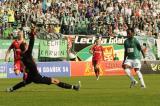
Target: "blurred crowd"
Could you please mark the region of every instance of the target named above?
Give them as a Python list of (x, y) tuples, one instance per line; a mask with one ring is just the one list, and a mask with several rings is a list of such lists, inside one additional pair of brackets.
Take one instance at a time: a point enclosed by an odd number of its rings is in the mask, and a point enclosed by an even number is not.
[(34, 23), (39, 30), (39, 31), (43, 31), (47, 33), (58, 33), (66, 35), (92, 35), (108, 37), (119, 36), (127, 36), (126, 30), (130, 27), (134, 28), (136, 36), (147, 36), (160, 37), (160, 0), (0, 0), (0, 38), (7, 39), (11, 39), (16, 37), (19, 30), (23, 30), (25, 39), (28, 37), (28, 33), (30, 29), (31, 24)]

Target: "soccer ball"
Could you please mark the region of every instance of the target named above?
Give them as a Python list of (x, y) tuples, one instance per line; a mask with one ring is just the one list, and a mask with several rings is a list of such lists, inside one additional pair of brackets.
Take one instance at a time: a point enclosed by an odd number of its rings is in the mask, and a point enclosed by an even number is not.
[(69, 53), (69, 58), (71, 59), (75, 59), (76, 57), (77, 56), (73, 53)]

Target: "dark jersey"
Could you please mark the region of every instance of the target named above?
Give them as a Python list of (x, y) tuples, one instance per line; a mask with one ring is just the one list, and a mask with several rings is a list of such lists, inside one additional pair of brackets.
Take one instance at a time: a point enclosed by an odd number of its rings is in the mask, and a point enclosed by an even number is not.
[(30, 36), (29, 46), (26, 52), (22, 54), (21, 55), (21, 59), (26, 68), (28, 74), (30, 75), (34, 75), (39, 74), (36, 64), (32, 56), (32, 52), (34, 44), (34, 40), (35, 40), (34, 36)]
[(28, 74), (27, 79), (26, 77), (25, 83), (29, 84), (30, 83), (32, 82), (46, 84), (51, 84), (52, 82), (51, 83), (51, 78), (43, 76), (40, 75), (38, 71), (37, 66), (32, 56), (32, 52), (34, 44), (34, 39), (35, 41), (34, 35), (31, 34), (30, 37), (29, 45), (27, 51), (25, 53), (21, 54), (21, 59), (25, 67), (25, 69)]

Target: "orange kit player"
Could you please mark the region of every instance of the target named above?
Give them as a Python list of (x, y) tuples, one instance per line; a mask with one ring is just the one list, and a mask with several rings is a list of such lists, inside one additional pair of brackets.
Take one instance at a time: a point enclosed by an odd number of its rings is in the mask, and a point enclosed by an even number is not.
[(8, 59), (11, 49), (13, 49), (14, 55), (14, 71), (16, 75), (19, 75), (21, 71), (22, 73), (24, 68), (24, 67), (21, 61), (21, 55), (20, 57), (21, 54), (20, 45), (23, 41), (24, 43), (23, 33), (24, 32), (20, 31), (18, 33), (17, 39), (13, 41), (9, 48), (8, 49), (6, 53), (5, 60), (6, 61), (8, 61)]
[(93, 54), (92, 60), (92, 64), (94, 68), (94, 71), (97, 78), (97, 80), (99, 80), (100, 68), (99, 63), (100, 65), (100, 61), (104, 60), (104, 51), (103, 53), (104, 49), (101, 45), (101, 40), (100, 39), (96, 39), (95, 44), (91, 47), (89, 52), (92, 54)]

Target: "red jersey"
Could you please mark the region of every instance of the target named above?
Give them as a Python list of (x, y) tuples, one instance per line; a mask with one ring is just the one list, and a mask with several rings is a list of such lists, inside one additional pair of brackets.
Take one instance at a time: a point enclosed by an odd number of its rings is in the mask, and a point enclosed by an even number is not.
[(14, 40), (11, 45), (10, 48), (11, 49), (13, 49), (14, 53), (14, 61), (22, 59), (20, 57), (21, 52), (20, 48), (20, 44), (23, 42), (20, 40)]
[(100, 45), (94, 45), (93, 48), (92, 46), (90, 50), (94, 51), (93, 52), (93, 56), (92, 60), (102, 60), (103, 58), (103, 47)]

